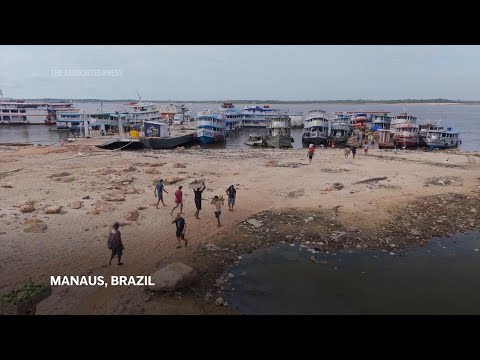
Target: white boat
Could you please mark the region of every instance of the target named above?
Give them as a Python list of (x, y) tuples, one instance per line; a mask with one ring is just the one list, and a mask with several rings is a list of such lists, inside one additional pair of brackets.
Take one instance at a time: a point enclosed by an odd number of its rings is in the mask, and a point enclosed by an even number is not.
[(290, 134), (291, 130), (291, 121), (289, 115), (273, 115), (267, 117), (267, 127), (266, 146), (278, 148), (291, 148), (294, 141)]
[(413, 116), (409, 115), (405, 112), (403, 112), (398, 115), (394, 117), (391, 119), (390, 128), (392, 130), (399, 125), (412, 124), (416, 124), (417, 120), (417, 118)]
[(380, 114), (378, 115), (374, 115), (372, 119), (371, 125), (371, 129), (372, 131), (376, 131), (380, 129), (385, 130), (386, 130), (390, 129), (391, 123), (391, 117), (390, 117), (385, 114)]
[(51, 130), (79, 130), (80, 128), (84, 128), (84, 114), (78, 109), (70, 109), (65, 111), (56, 111), (56, 126)]
[(226, 122), (226, 130), (231, 131), (239, 129), (243, 127), (243, 115), (241, 111), (235, 108), (235, 106), (230, 102), (224, 102), (219, 109), (219, 113), (224, 115)]
[(334, 116), (331, 122), (330, 137), (329, 135), (330, 140), (335, 141), (339, 145), (347, 144), (346, 143), (352, 132), (352, 131), (349, 125), (349, 115), (346, 113), (334, 113)]
[(224, 115), (207, 110), (197, 113), (196, 126), (196, 136), (198, 140), (203, 144), (210, 144), (224, 142), (226, 137), (226, 123)]
[(264, 138), (261, 136), (257, 134), (249, 134), (249, 139), (243, 144), (250, 146), (264, 146), (265, 144)]
[(161, 119), (166, 119), (172, 122), (176, 114), (184, 114), (188, 112), (189, 111), (186, 107), (185, 105), (178, 105), (171, 103), (167, 104), (165, 104), (161, 106), (159, 110)]
[(459, 137), (459, 132), (451, 127), (447, 127), (445, 130), (442, 126), (440, 129), (428, 130), (424, 141), (427, 148), (432, 150), (439, 149), (457, 148), (460, 142)]
[(139, 102), (135, 102), (129, 103), (123, 105), (122, 112), (128, 113), (128, 123), (133, 124), (143, 124), (144, 121), (160, 121), (162, 117), (161, 116), (161, 112), (157, 109), (157, 105), (149, 102), (144, 102), (140, 100)]
[(32, 102), (21, 100), (6, 99), (0, 98), (0, 124), (7, 125), (50, 125), (55, 123), (55, 113), (51, 103), (45, 102)]
[(279, 115), (280, 111), (279, 109), (274, 109), (269, 106), (271, 105), (265, 105), (261, 106), (255, 105), (247, 106), (242, 110), (243, 120), (243, 127), (266, 127), (268, 121), (266, 116)]
[(302, 136), (302, 142), (305, 143), (317, 145), (324, 145), (328, 142), (328, 138), (329, 118), (325, 111), (321, 110), (312, 110), (307, 113), (304, 120), (304, 128)]

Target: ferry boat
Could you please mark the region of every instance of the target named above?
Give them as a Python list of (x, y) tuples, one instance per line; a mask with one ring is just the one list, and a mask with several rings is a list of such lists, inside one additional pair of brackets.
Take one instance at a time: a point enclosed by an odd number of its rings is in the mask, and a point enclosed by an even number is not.
[(307, 113), (304, 120), (304, 128), (302, 136), (302, 143), (305, 143), (319, 145), (326, 144), (328, 140), (328, 127), (329, 121), (328, 116), (325, 111), (321, 110), (312, 110)]
[(160, 121), (162, 118), (160, 110), (157, 109), (157, 105), (149, 102), (144, 102), (140, 100), (139, 102), (135, 102), (124, 104), (122, 111), (128, 114), (128, 123), (133, 124), (143, 124), (144, 121)]
[(390, 129), (391, 121), (391, 117), (387, 116), (387, 114), (383, 114), (379, 115), (373, 115), (371, 123), (371, 129), (372, 131), (376, 131), (380, 129), (384, 130), (388, 130)]
[(369, 121), (368, 115), (365, 113), (355, 113), (350, 116), (349, 120), (349, 124), (352, 129), (354, 129), (365, 130), (367, 126), (367, 122)]
[(128, 124), (128, 113), (120, 113), (114, 112), (116, 113), (110, 112), (112, 113), (98, 113), (90, 115), (90, 123), (89, 125), (92, 130), (100, 130), (100, 132), (104, 132), (104, 136), (108, 132), (112, 132), (113, 130), (118, 129), (119, 123), (119, 119), (123, 127)]
[(349, 125), (349, 115), (345, 113), (335, 113), (331, 123), (330, 138), (331, 140), (336, 142), (338, 146), (345, 145), (350, 136), (352, 131)]
[(243, 119), (243, 127), (266, 127), (268, 122), (267, 116), (278, 115), (280, 111), (279, 109), (274, 109), (269, 106), (271, 105), (265, 105), (261, 106), (255, 105), (247, 106), (242, 110)]
[(86, 115), (82, 113), (79, 109), (70, 109), (72, 110), (61, 111), (57, 111), (55, 115), (56, 119), (56, 125), (50, 130), (71, 130), (73, 131), (78, 130), (84, 127), (84, 120)]
[(291, 118), (287, 115), (273, 115), (267, 117), (267, 134), (265, 143), (267, 147), (284, 148), (291, 148), (294, 141), (290, 134), (291, 128)]
[(235, 108), (235, 106), (230, 102), (225, 102), (219, 107), (219, 112), (225, 116), (226, 122), (226, 130), (231, 131), (239, 129), (243, 126), (243, 115), (241, 111)]
[(246, 145), (253, 146), (264, 146), (265, 144), (265, 140), (262, 136), (255, 134), (251, 134), (250, 133), (249, 138), (244, 144)]
[(163, 121), (145, 121), (143, 126), (144, 130), (144, 136), (140, 137), (140, 141), (146, 148), (153, 149), (169, 149), (187, 145), (195, 140), (195, 133), (193, 132), (180, 131), (176, 130), (171, 131), (170, 127)]
[(444, 130), (442, 126), (440, 129), (432, 130), (428, 130), (425, 140), (425, 146), (429, 149), (435, 150), (436, 149), (440, 149), (457, 148), (459, 144), (459, 132), (452, 128), (453, 127), (448, 127)]
[(32, 102), (20, 100), (6, 99), (0, 98), (0, 124), (7, 125), (51, 125), (55, 123), (55, 109), (53, 108), (51, 103)]
[(304, 124), (303, 123), (304, 116), (302, 112), (289, 112), (286, 114), (290, 117), (291, 121), (291, 128), (302, 128)]
[(398, 115), (392, 118), (391, 121), (390, 128), (393, 129), (399, 125), (412, 124), (416, 124), (417, 118), (413, 116), (409, 115), (404, 111)]
[(419, 124), (419, 145), (421, 146), (425, 146), (426, 144), (425, 140), (429, 131), (442, 130), (443, 128), (444, 127), (440, 125), (440, 122), (436, 123), (431, 123)]
[(419, 127), (417, 124), (407, 123), (399, 123), (401, 124), (396, 124), (393, 130), (393, 140), (395, 147), (398, 147), (406, 149), (411, 148), (416, 148), (419, 144)]
[(215, 113), (208, 110), (206, 110), (198, 113), (196, 123), (196, 135), (198, 140), (203, 144), (209, 144), (223, 142), (225, 141), (226, 133), (226, 123), (224, 114)]
[(167, 119), (172, 122), (176, 114), (184, 114), (189, 111), (185, 105), (178, 105), (171, 103), (160, 106), (160, 115), (161, 119)]

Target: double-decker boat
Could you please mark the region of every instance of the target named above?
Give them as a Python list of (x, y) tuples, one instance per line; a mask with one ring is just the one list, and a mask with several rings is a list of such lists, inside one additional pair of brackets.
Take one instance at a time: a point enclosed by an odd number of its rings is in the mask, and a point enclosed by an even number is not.
[(447, 127), (445, 130), (443, 127), (438, 127), (440, 128), (429, 130), (427, 131), (425, 139), (425, 146), (429, 149), (435, 150), (436, 149), (440, 149), (457, 148), (460, 142), (459, 137), (459, 132), (451, 127)]
[(329, 121), (328, 116), (325, 111), (321, 110), (312, 110), (307, 113), (304, 120), (304, 128), (302, 136), (302, 143), (314, 144), (317, 145), (326, 144), (328, 140), (328, 125)]
[(203, 144), (211, 144), (215, 143), (224, 142), (226, 137), (226, 123), (224, 115), (210, 111), (206, 109), (206, 110), (198, 113), (196, 123), (196, 136), (198, 140)]
[(345, 113), (334, 113), (334, 116), (331, 122), (330, 136), (330, 140), (334, 141), (338, 146), (345, 145), (351, 134), (352, 131), (349, 125), (349, 115)]
[(267, 147), (284, 148), (291, 148), (294, 141), (290, 134), (291, 128), (291, 118), (287, 115), (273, 115), (267, 117), (267, 134), (265, 143)]
[(255, 105), (247, 106), (242, 110), (243, 119), (243, 127), (266, 127), (268, 122), (267, 116), (278, 115), (280, 111), (279, 109), (274, 109), (269, 106), (271, 105), (265, 105), (261, 106)]
[(417, 124), (409, 123), (399, 123), (401, 124), (396, 124), (393, 130), (393, 141), (396, 147), (404, 148), (405, 149), (418, 147), (419, 143), (419, 127)]

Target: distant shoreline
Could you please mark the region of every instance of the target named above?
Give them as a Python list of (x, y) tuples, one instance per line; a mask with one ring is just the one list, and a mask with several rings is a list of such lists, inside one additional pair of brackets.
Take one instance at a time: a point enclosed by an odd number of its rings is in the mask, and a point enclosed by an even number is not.
[[(400, 105), (409, 104), (432, 105), (480, 105), (480, 101), (456, 101), (444, 99), (427, 99), (423, 100), (343, 100), (303, 101), (293, 100), (289, 101), (269, 100), (227, 100), (234, 104), (247, 104), (251, 103), (258, 104), (296, 104), (300, 105), (305, 104), (312, 104), (353, 105)], [(118, 103), (137, 102), (138, 99), (64, 99), (44, 98), (42, 99), (23, 99), (30, 101), (70, 101), (81, 103)], [(227, 101), (225, 100), (210, 100), (206, 101), (184, 100), (143, 100), (147, 102), (164, 103), (194, 103), (201, 104), (222, 103)]]

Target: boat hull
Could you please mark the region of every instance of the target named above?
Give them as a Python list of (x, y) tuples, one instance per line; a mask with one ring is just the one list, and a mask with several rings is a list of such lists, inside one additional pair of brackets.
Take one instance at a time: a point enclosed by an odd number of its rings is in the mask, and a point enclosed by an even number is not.
[(170, 149), (178, 147), (187, 145), (195, 141), (195, 137), (192, 133), (188, 135), (181, 136), (168, 138), (154, 137), (148, 137), (140, 138), (140, 142), (144, 144), (146, 148), (151, 149)]
[(307, 144), (322, 145), (326, 145), (328, 140), (327, 138), (323, 137), (307, 137), (303, 136), (302, 139), (302, 143)]
[(393, 141), (396, 148), (397, 147), (409, 149), (417, 148), (418, 147), (418, 143), (416, 139), (415, 140), (411, 139), (395, 139), (394, 137)]
[(445, 145), (439, 144), (427, 144), (425, 145), (427, 149), (433, 150), (437, 149), (442, 150), (452, 148), (457, 148), (458, 146), (458, 144), (443, 144)]
[(276, 135), (278, 136), (268, 137), (266, 142), (266, 146), (270, 147), (279, 148), (290, 148), (292, 147), (293, 139), (292, 137), (283, 135)]
[(218, 135), (214, 137), (203, 135), (199, 136), (197, 136), (197, 139), (200, 143), (205, 144), (209, 144), (220, 143), (225, 141), (225, 139), (223, 136), (219, 135)]

